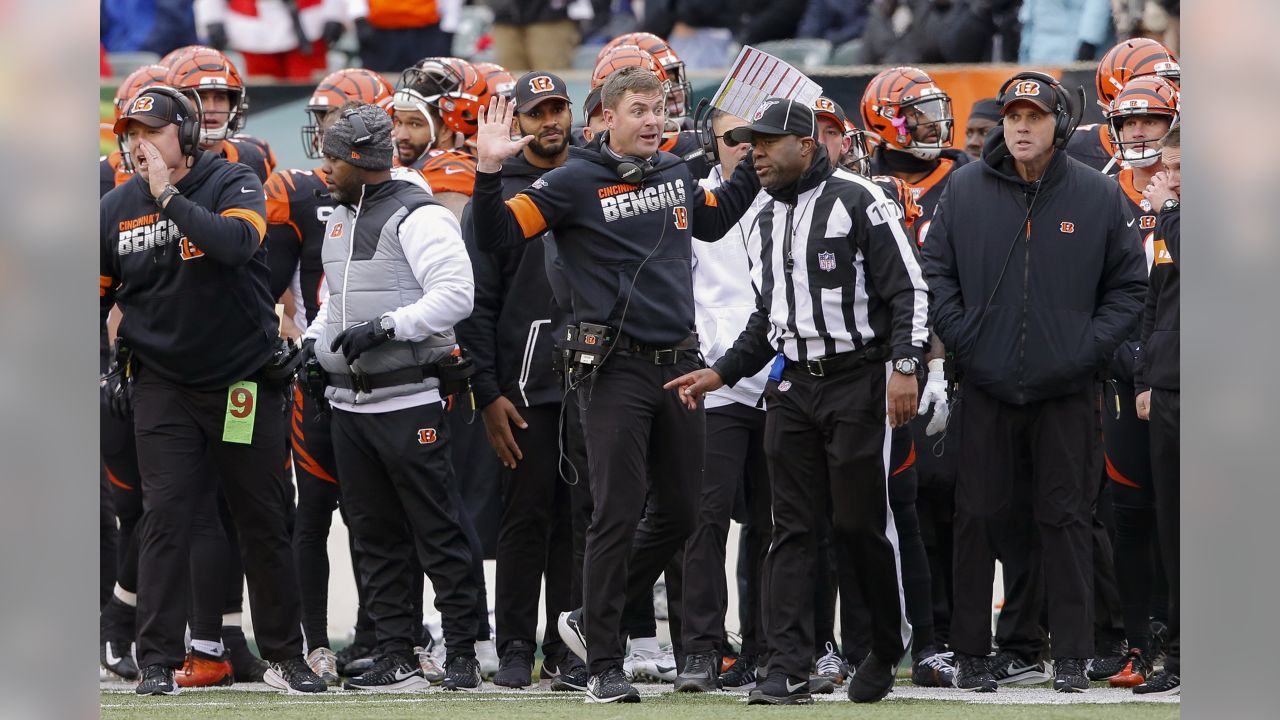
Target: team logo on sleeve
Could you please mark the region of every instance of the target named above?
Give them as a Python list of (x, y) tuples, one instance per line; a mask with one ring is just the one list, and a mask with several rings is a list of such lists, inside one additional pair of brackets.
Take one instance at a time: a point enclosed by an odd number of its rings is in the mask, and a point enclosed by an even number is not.
[(331, 231), (329, 235), (330, 238), (336, 238), (341, 237), (343, 229), (343, 223), (339, 222), (334, 224)]
[(818, 266), (820, 270), (828, 272), (834, 271), (836, 268), (836, 258), (834, 252), (818, 252)]
[(555, 89), (553, 80), (549, 77), (545, 75), (540, 75), (534, 77), (529, 80), (529, 84), (530, 90), (534, 93), (540, 93), (549, 92)]
[(1064, 221), (1060, 223), (1060, 232), (1066, 234), (1071, 234), (1075, 232), (1075, 228), (1074, 223), (1068, 221)]

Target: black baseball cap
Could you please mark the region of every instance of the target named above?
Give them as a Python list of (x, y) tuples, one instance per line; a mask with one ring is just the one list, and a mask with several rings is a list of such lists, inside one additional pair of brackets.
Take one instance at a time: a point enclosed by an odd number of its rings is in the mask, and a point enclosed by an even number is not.
[(127, 109), (114, 123), (113, 132), (118, 135), (124, 133), (129, 121), (135, 120), (151, 128), (158, 128), (168, 124), (180, 125), (185, 121), (188, 110), (167, 94), (151, 91), (143, 91), (130, 102)]
[(814, 101), (813, 108), (817, 116), (826, 116), (834, 121), (843, 130), (847, 123), (847, 116), (840, 105), (833, 100), (825, 96), (820, 96)]
[(797, 101), (781, 97), (769, 97), (754, 111), (752, 124), (736, 128), (725, 133), (724, 138), (727, 142), (737, 144), (751, 142), (753, 133), (773, 135), (796, 135), (802, 137), (815, 137), (816, 114), (812, 107)]
[(591, 89), (585, 101), (583, 109), (584, 113), (584, 122), (589, 122), (593, 113), (599, 109), (602, 104), (602, 85)]
[(542, 102), (549, 99), (560, 99), (570, 104), (567, 86), (562, 79), (551, 73), (539, 71), (532, 71), (525, 74), (516, 80), (512, 95), (515, 106), (515, 111), (519, 113), (526, 113)]
[(1022, 101), (1030, 102), (1046, 112), (1054, 114), (1057, 103), (1054, 88), (1048, 83), (1042, 80), (1031, 77), (1024, 77), (1010, 82), (1000, 100), (1003, 104), (1000, 109), (1000, 115), (1005, 115), (1014, 103)]
[(993, 121), (999, 121), (1001, 114), (1001, 107), (995, 98), (986, 98), (975, 101), (970, 110), (970, 119), (987, 119)]

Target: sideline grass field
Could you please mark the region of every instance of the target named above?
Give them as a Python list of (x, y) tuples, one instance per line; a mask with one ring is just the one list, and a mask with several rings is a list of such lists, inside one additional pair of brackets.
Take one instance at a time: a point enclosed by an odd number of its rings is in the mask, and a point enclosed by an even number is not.
[(901, 682), (887, 699), (874, 705), (855, 705), (847, 701), (841, 688), (808, 707), (746, 707), (744, 693), (718, 693), (711, 695), (675, 694), (669, 685), (638, 685), (644, 701), (630, 705), (597, 705), (584, 703), (582, 694), (550, 692), (536, 687), (521, 691), (499, 690), (487, 682), (482, 692), (453, 694), (438, 690), (415, 694), (375, 694), (332, 691), (321, 696), (285, 695), (259, 684), (241, 685), (233, 689), (190, 689), (175, 697), (137, 697), (126, 683), (103, 683), (101, 697), (101, 717), (105, 720), (184, 718), (234, 719), (267, 717), (283, 720), (317, 720), (321, 718), (375, 718), (381, 720), (428, 718), (526, 720), (693, 720), (761, 717), (771, 720), (776, 718), (910, 720), (1090, 720), (1123, 717), (1127, 720), (1176, 720), (1181, 712), (1177, 698), (1137, 699), (1128, 691), (1097, 684), (1085, 694), (1060, 695), (1047, 686), (1028, 688), (1003, 688), (995, 694), (979, 695), (952, 690), (924, 689)]

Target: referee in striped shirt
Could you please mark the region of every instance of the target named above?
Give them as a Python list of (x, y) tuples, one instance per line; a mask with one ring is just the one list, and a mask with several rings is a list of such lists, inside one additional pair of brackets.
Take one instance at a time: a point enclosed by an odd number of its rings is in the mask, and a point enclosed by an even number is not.
[(765, 569), (765, 626), (771, 654), (767, 679), (750, 694), (749, 703), (794, 704), (811, 702), (807, 686), (813, 651), (813, 570), (820, 513), (830, 513), (836, 538), (853, 564), (873, 623), (872, 650), (847, 687), (850, 700), (874, 703), (888, 694), (909, 633), (903, 606), (896, 534), (886, 497), (890, 428), (906, 424), (916, 413), (917, 371), (927, 343), (927, 291), (916, 250), (904, 227), (901, 207), (872, 181), (832, 166), (815, 136), (815, 115), (807, 104), (771, 97), (756, 110), (753, 124), (726, 132), (726, 142), (753, 144), (755, 170), (772, 200), (757, 216), (752, 245), (761, 248), (761, 262), (753, 263), (752, 278), (757, 291), (757, 309), (732, 349), (712, 367), (684, 375), (665, 386), (678, 389), (687, 407), (695, 409), (704, 393), (755, 374), (780, 352), (785, 356), (766, 392), (765, 452), (774, 487), (774, 531)]

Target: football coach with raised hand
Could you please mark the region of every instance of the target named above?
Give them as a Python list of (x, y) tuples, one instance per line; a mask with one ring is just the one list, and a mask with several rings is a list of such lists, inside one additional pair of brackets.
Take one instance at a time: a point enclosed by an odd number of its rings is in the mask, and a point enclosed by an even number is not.
[[(568, 160), (504, 203), (502, 193), (502, 161), (520, 151), (534, 136), (511, 140), (512, 109), (502, 97), (493, 99), (478, 132), (478, 169), (472, 208), (477, 246), (487, 252), (517, 247), (550, 229), (567, 274), (575, 313), (577, 339), (564, 346), (582, 362), (570, 361), (582, 411), (593, 507), (583, 571), (584, 609), (561, 616), (562, 637), (571, 650), (587, 655), (589, 700), (637, 702), (640, 697), (623, 676), (620, 622), (626, 596), (647, 592), (695, 526), (706, 436), (704, 415), (687, 413), (662, 384), (700, 366), (694, 316), (691, 270), (692, 237), (719, 239), (746, 210), (760, 188), (753, 172), (743, 172), (712, 192), (701, 188), (682, 159), (659, 151), (665, 119), (665, 93), (656, 76), (640, 68), (622, 68), (606, 79), (602, 93), (606, 131), (585, 148), (571, 148)], [(643, 510), (650, 531), (635, 537)]]
[(955, 172), (941, 200), (923, 252), (933, 328), (956, 357), (961, 378), (960, 405), (966, 430), (959, 449), (954, 548), (954, 611), (950, 643), (958, 657), (957, 688), (993, 692), (997, 682), (985, 664), (991, 641), (991, 596), (995, 559), (1028, 567), (1042, 554), (1057, 691), (1075, 692), (1088, 688), (1084, 659), (1094, 657), (1091, 516), (1100, 474), (1099, 373), (1138, 321), (1146, 290), (1142, 247), (1127, 200), (1117, 184), (1061, 152), (1074, 128), (1069, 98), (1057, 81), (1042, 73), (1023, 72), (1008, 79), (1000, 91), (1001, 125), (990, 132), (979, 160)]

